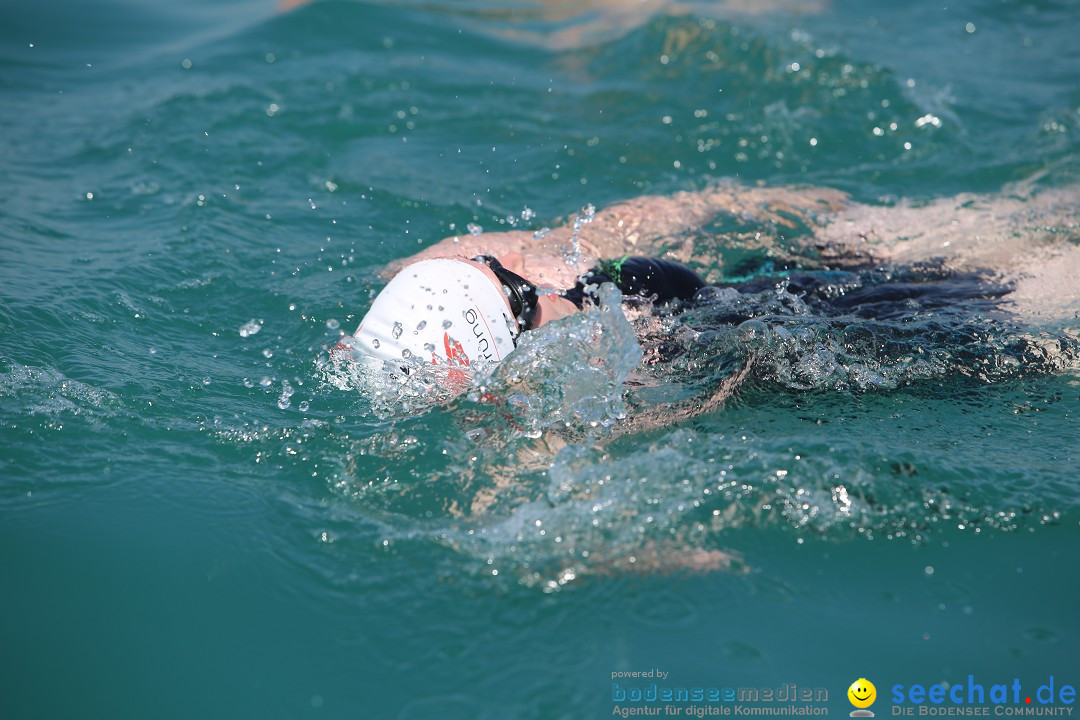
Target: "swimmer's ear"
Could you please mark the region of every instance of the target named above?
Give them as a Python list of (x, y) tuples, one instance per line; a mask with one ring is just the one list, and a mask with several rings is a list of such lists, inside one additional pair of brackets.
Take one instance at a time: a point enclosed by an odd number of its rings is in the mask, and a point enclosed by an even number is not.
[(519, 275), (524, 275), (525, 270), (524, 265), (524, 258), (522, 254), (517, 252), (511, 252), (499, 257), (499, 262), (506, 268)]

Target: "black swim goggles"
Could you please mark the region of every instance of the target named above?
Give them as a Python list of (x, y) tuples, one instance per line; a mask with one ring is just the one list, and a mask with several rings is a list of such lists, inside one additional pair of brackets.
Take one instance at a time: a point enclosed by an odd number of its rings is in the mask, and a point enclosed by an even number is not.
[(474, 261), (483, 263), (489, 267), (506, 290), (511, 310), (515, 317), (521, 330), (529, 329), (536, 311), (538, 296), (535, 285), (522, 277), (504, 267), (495, 257), (488, 255), (481, 255), (473, 258)]

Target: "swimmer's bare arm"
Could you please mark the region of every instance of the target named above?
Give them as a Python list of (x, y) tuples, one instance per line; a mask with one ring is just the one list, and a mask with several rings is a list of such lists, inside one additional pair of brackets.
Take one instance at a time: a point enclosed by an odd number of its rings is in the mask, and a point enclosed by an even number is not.
[(579, 275), (590, 270), (598, 259), (616, 258), (627, 254), (666, 257), (684, 262), (710, 265), (713, 258), (697, 256), (693, 238), (704, 225), (723, 214), (752, 218), (755, 222), (789, 228), (801, 225), (814, 229), (827, 223), (830, 216), (849, 204), (844, 193), (826, 188), (747, 187), (731, 183), (721, 183), (699, 192), (682, 192), (669, 196), (644, 196), (624, 201), (597, 212), (592, 221), (580, 226), (580, 254), (576, 263), (568, 264), (564, 255), (573, 248), (574, 217), (544, 234), (521, 230), (449, 237), (410, 257), (391, 263), (384, 272), (388, 277), (410, 261), (434, 257), (474, 257), (481, 254), (493, 254), (501, 258), (512, 256), (507, 266), (539, 284), (560, 288), (571, 287)]

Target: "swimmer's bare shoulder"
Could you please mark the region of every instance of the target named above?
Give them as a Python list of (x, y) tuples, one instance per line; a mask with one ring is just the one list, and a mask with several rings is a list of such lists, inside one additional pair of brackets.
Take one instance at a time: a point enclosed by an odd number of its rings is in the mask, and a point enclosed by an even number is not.
[(520, 255), (510, 262), (504, 262), (508, 267), (539, 284), (551, 287), (571, 287), (579, 275), (589, 270), (598, 259), (589, 252), (580, 253), (576, 263), (568, 263), (564, 255), (572, 243), (572, 228), (561, 226), (541, 236), (531, 231), (510, 231), (450, 236), (411, 256), (391, 262), (380, 274), (385, 277), (393, 276), (403, 267), (419, 260), (437, 258), (471, 259), (481, 255), (493, 255), (501, 259)]

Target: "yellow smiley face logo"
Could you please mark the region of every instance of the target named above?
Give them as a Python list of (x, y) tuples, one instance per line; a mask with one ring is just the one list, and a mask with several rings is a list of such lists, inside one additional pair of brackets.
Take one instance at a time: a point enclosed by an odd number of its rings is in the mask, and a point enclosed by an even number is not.
[(864, 678), (860, 678), (851, 685), (848, 690), (848, 697), (853, 706), (862, 709), (866, 708), (873, 704), (876, 698), (876, 688), (872, 683)]

